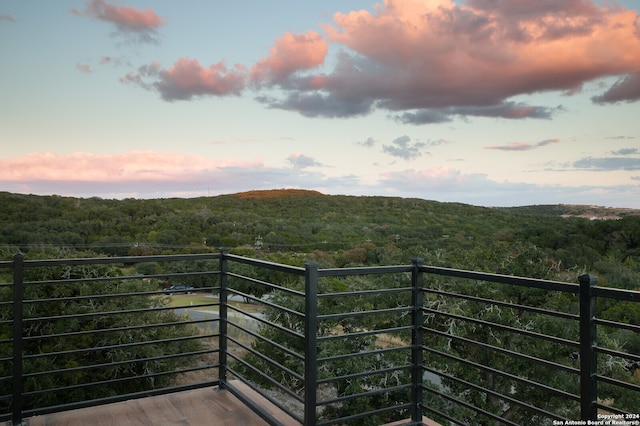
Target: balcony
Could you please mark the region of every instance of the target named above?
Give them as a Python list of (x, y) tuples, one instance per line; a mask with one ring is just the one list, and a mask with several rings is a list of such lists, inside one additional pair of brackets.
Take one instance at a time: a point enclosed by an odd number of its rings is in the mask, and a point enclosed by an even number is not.
[[(575, 284), (426, 266), (417, 258), (407, 265), (333, 269), (321, 269), (312, 261), (299, 268), (221, 252), (188, 255), (28, 260), (17, 254), (12, 262), (0, 262), (0, 273), (13, 279), (0, 285), (0, 366), (0, 422), (16, 424), (57, 424), (51, 416), (86, 415), (95, 420), (98, 412), (123, 412), (122, 404), (146, 404), (144, 424), (164, 424), (152, 418), (168, 419), (179, 409), (165, 401), (172, 401), (189, 411), (180, 424), (197, 424), (198, 416), (226, 416), (234, 423), (327, 425), (342, 424), (557, 424), (565, 421), (617, 419), (640, 423), (640, 355), (617, 345), (620, 336), (639, 336), (638, 323), (599, 317), (603, 306), (611, 313), (639, 309), (640, 292), (599, 287), (594, 276), (583, 274)], [(160, 284), (187, 284), (189, 295), (163, 289)], [(155, 270), (140, 276), (135, 265), (153, 265)], [(221, 409), (223, 414), (202, 413), (207, 410)], [(196, 402), (206, 395), (206, 405)]]

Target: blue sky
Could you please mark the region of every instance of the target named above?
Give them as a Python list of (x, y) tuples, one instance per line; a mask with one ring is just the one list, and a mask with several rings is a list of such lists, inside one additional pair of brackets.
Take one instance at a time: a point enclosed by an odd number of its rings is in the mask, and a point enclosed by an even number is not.
[(277, 2), (192, 0), (188, 2), (127, 0), (51, 1), (0, 0), (0, 47), (4, 57), (0, 73), (0, 139), (0, 191), (105, 198), (199, 197), (258, 189), (303, 188), (330, 194), (401, 196), (491, 206), (565, 203), (640, 208), (640, 0), (596, 3), (589, 0), (473, 0), (453, 2), (448, 0)]

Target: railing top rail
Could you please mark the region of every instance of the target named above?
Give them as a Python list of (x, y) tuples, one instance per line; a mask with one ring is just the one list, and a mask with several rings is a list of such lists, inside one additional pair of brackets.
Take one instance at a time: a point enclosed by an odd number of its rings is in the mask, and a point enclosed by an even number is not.
[(390, 266), (377, 266), (361, 267), (339, 268), (334, 268), (318, 269), (318, 277), (346, 276), (361, 275), (374, 275), (379, 274), (402, 273), (411, 272), (413, 269), (413, 265), (394, 265)]
[[(84, 258), (62, 259), (44, 259), (24, 260), (23, 266), (27, 267), (43, 267), (48, 266), (71, 265), (102, 264), (140, 263), (147, 262), (185, 261), (189, 261), (205, 259), (214, 260), (221, 257), (220, 253), (202, 253), (198, 254), (157, 255), (147, 256), (134, 256), (112, 257), (94, 257)], [(0, 267), (13, 267), (13, 262), (0, 262)]]
[(594, 296), (627, 301), (633, 301), (640, 302), (640, 291), (637, 291), (625, 289), (602, 287), (595, 286), (592, 291)]
[(430, 266), (420, 266), (420, 270), (426, 273), (485, 281), (521, 286), (532, 287), (549, 290), (562, 291), (572, 293), (579, 293), (579, 284), (568, 283), (564, 282), (532, 278), (527, 278), (509, 275), (471, 271), (449, 268)]
[(258, 259), (249, 258), (242, 256), (230, 254), (225, 254), (224, 257), (231, 260), (253, 266), (263, 267), (269, 269), (303, 276), (305, 272), (305, 268), (281, 264)]

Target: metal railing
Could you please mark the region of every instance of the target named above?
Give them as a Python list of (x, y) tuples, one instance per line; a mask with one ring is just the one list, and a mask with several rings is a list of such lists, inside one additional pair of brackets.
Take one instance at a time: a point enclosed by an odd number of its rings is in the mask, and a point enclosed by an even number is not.
[[(272, 425), (280, 422), (243, 392), (235, 383), (244, 382), (301, 424), (322, 426), (349, 423), (381, 424), (405, 418), (411, 424), (423, 424), (424, 416), (444, 424), (551, 424), (558, 420), (595, 420), (604, 415), (635, 420), (640, 402), (640, 355), (619, 346), (620, 341), (640, 333), (639, 324), (607, 315), (627, 309), (640, 309), (640, 292), (598, 287), (594, 276), (584, 275), (577, 284), (425, 266), (417, 257), (410, 265), (325, 269), (310, 261), (302, 268), (234, 255), (224, 250), (214, 254), (47, 260), (26, 260), (17, 254), (12, 262), (0, 262), (0, 271), (13, 273), (13, 280), (0, 285), (0, 366), (0, 420), (18, 424), (30, 416), (201, 387), (218, 386), (232, 393)], [(158, 283), (191, 284), (198, 298), (168, 296)], [(161, 265), (155, 273), (136, 274), (136, 264)]]

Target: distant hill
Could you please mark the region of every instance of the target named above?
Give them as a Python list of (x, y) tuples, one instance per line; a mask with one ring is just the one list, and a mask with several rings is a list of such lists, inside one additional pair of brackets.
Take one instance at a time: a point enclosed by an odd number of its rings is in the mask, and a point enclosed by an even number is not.
[(536, 215), (585, 218), (595, 220), (613, 220), (620, 219), (626, 216), (635, 216), (640, 215), (640, 210), (627, 208), (614, 208), (590, 205), (582, 205), (560, 204), (558, 205), (536, 205), (505, 208), (499, 208), (502, 210), (520, 214)]

